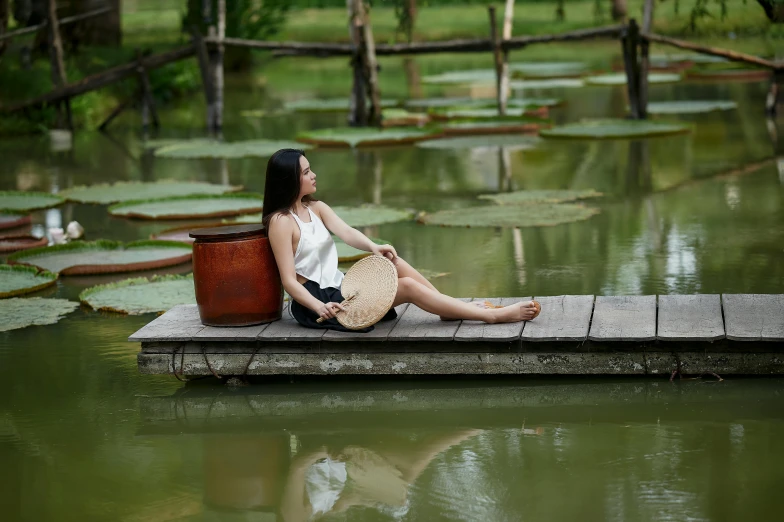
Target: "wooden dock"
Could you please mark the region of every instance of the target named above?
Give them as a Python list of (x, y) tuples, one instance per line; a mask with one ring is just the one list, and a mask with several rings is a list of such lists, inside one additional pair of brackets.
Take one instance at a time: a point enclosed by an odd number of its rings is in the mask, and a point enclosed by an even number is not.
[[(711, 294), (703, 295), (594, 296), (590, 295), (537, 296), (543, 313), (534, 321), (492, 325), (474, 321), (442, 321), (412, 304), (399, 305), (397, 320), (377, 324), (373, 332), (363, 334), (301, 328), (285, 309), (281, 321), (250, 327), (217, 328), (201, 325), (196, 305), (178, 305), (131, 335), (129, 341), (142, 342), (137, 364), (142, 374), (215, 375), (221, 376), (252, 375), (490, 375), (500, 374), (581, 375), (671, 375), (673, 371), (695, 376), (703, 373), (765, 375), (784, 374), (784, 294)], [(507, 304), (531, 297), (488, 299), (496, 304)]]

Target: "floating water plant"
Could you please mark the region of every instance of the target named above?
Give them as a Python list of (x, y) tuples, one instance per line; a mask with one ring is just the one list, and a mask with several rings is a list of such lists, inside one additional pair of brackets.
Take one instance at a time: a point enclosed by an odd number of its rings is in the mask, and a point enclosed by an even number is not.
[(322, 146), (355, 147), (393, 145), (412, 143), (441, 136), (442, 132), (439, 128), (430, 128), (424, 129), (413, 127), (403, 127), (388, 129), (344, 127), (318, 130), (305, 132), (298, 135), (297, 140), (303, 143), (313, 144)]
[(6, 212), (15, 213), (54, 207), (66, 201), (61, 197), (54, 194), (39, 192), (7, 191), (0, 191), (0, 212)]
[(375, 226), (381, 224), (403, 221), (413, 219), (414, 215), (411, 211), (387, 207), (380, 205), (364, 205), (359, 207), (353, 207), (337, 206), (332, 208), (336, 214), (350, 226), (355, 227)]
[(177, 305), (196, 303), (196, 299), (192, 274), (185, 276), (176, 275), (154, 276), (150, 279), (144, 278), (135, 278), (123, 280), (118, 282), (94, 286), (83, 291), (79, 296), (80, 301), (99, 311), (106, 311), (134, 315), (164, 312)]
[(767, 69), (733, 68), (724, 69), (710, 68), (692, 69), (687, 72), (687, 77), (691, 79), (704, 80), (735, 81), (758, 81), (770, 79), (771, 72)]
[(166, 138), (157, 139), (147, 140), (142, 143), (142, 146), (147, 149), (157, 149), (174, 145), (180, 145), (187, 144), (193, 146), (201, 144), (205, 145), (209, 145), (217, 143), (221, 143), (217, 140), (212, 138)]
[(161, 241), (140, 241), (124, 244), (116, 241), (100, 240), (93, 242), (76, 242), (18, 252), (8, 257), (8, 263), (34, 266), (61, 275), (82, 275), (127, 272), (166, 267), (184, 263), (192, 258), (192, 247), (177, 242)]
[(17, 235), (15, 236), (6, 236), (0, 237), (0, 253), (7, 253), (45, 246), (49, 243), (46, 237), (39, 238), (31, 235)]
[[(358, 249), (357, 249), (347, 244), (337, 236), (332, 236), (335, 243), (338, 255), (338, 262), (347, 262), (356, 261), (372, 254), (373, 253)], [(376, 238), (369, 238), (375, 243), (380, 245), (389, 243), (388, 241)]]
[(173, 197), (135, 201), (129, 201), (113, 205), (108, 208), (110, 215), (143, 219), (181, 219), (223, 217), (258, 212), (262, 210), (263, 196), (255, 193), (235, 193), (237, 194), (213, 195), (202, 195)]
[[(224, 225), (229, 220), (224, 220), (220, 222), (206, 224), (190, 225), (170, 228), (150, 235), (150, 239), (154, 240), (175, 241), (192, 244), (195, 240), (189, 236), (190, 231), (201, 228), (206, 228), (220, 226)], [(258, 213), (258, 222), (261, 223), (261, 215)]]
[(510, 81), (510, 88), (515, 90), (530, 89), (541, 89), (564, 88), (579, 88), (584, 86), (586, 82), (581, 79), (560, 78), (558, 79), (524, 80), (516, 80)]
[(15, 298), (0, 300), (0, 315), (3, 319), (0, 323), (0, 332), (23, 328), (34, 325), (44, 325), (55, 324), (63, 317), (78, 308), (79, 303), (63, 299), (55, 299), (35, 297), (29, 298)]
[(482, 136), (462, 137), (446, 138), (426, 141), (416, 144), (417, 147), (430, 149), (457, 150), (477, 148), (496, 147), (502, 147), (509, 150), (526, 150), (535, 147), (541, 140), (536, 136), (516, 134), (496, 134)]
[[(316, 112), (341, 112), (350, 110), (350, 101), (348, 97), (340, 97), (342, 98), (324, 99), (305, 99), (289, 101), (284, 104), (285, 109), (291, 111)], [(399, 101), (386, 99), (380, 101), (381, 107), (384, 108), (399, 105)]]
[[(497, 107), (493, 106), (478, 107), (450, 107), (434, 109), (429, 112), (433, 117), (449, 119), (476, 119), (480, 120), (487, 119), (496, 119), (500, 118)], [(529, 110), (538, 108), (536, 106), (524, 107), (516, 107), (512, 106), (507, 108), (505, 118), (522, 118)]]
[(594, 190), (590, 189), (588, 190), (527, 190), (504, 193), (490, 194), (480, 195), (479, 198), (489, 200), (501, 205), (525, 205), (547, 203), (560, 203), (592, 198), (601, 197), (603, 194)]
[(39, 271), (37, 268), (19, 265), (0, 265), (0, 299), (15, 297), (40, 290), (55, 284), (58, 275), (47, 271)]
[(737, 108), (737, 104), (733, 101), (705, 100), (689, 100), (685, 101), (676, 101), (650, 102), (647, 107), (647, 112), (651, 114), (687, 114), (704, 113), (716, 111), (732, 110)]
[(671, 64), (675, 64), (685, 62), (690, 62), (694, 64), (704, 64), (726, 62), (728, 61), (724, 58), (716, 56), (695, 53), (691, 54), (683, 53), (676, 53), (672, 54), (650, 54), (650, 61), (652, 66), (659, 66)]
[(422, 79), (422, 83), (441, 84), (467, 84), (492, 83), (496, 81), (496, 74), (494, 69), (477, 69), (475, 70), (470, 70), (446, 72), (441, 74), (424, 76)]
[(497, 117), (493, 119), (477, 120), (454, 120), (441, 123), (445, 136), (451, 136), (493, 134), (530, 133), (536, 132), (543, 127), (549, 125), (549, 120), (530, 117), (517, 118), (513, 117), (501, 118)]
[(609, 119), (607, 120), (593, 120), (568, 124), (539, 131), (541, 137), (556, 139), (624, 139), (654, 137), (686, 133), (692, 129), (688, 124), (656, 122), (657, 121)]
[(242, 190), (241, 186), (224, 185), (201, 182), (195, 182), (171, 180), (163, 180), (154, 182), (119, 182), (112, 184), (100, 184), (88, 186), (79, 186), (64, 190), (59, 194), (68, 200), (83, 203), (105, 204), (135, 200), (142, 200), (177, 196), (198, 195), (215, 195)]
[[(612, 73), (610, 74), (606, 74), (588, 77), (584, 79), (587, 85), (625, 85), (627, 81), (627, 77), (625, 73)], [(673, 83), (681, 81), (681, 75), (674, 73), (648, 73), (648, 83), (651, 84)]]
[(445, 210), (423, 215), (419, 218), (420, 222), (429, 225), (460, 227), (509, 227), (507, 228), (549, 226), (586, 220), (600, 211), (597, 209), (577, 204), (532, 204), (523, 206), (517, 205), (500, 205), (484, 206)]
[(519, 62), (509, 64), (509, 68), (511, 75), (515, 77), (532, 78), (554, 78), (575, 77), (584, 74), (587, 70), (587, 65), (582, 62)]
[(413, 125), (418, 126), (426, 124), (431, 120), (429, 114), (410, 112), (404, 109), (394, 109), (384, 109), (382, 112), (382, 124), (384, 127), (401, 126), (409, 126)]
[(188, 140), (163, 146), (155, 150), (155, 155), (160, 157), (189, 159), (210, 158), (225, 158), (268, 157), (278, 150), (284, 148), (306, 148), (295, 142), (276, 140), (265, 140), (250, 140), (234, 142), (225, 142), (197, 140), (193, 143)]
[(4, 214), (0, 213), (0, 230), (4, 230), (9, 229), (20, 227), (31, 223), (31, 216), (22, 214), (6, 213)]

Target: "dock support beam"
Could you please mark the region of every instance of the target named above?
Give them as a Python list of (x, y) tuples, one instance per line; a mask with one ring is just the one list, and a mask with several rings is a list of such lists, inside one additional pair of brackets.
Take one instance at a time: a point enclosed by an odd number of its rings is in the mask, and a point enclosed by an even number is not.
[(638, 59), (637, 51), (640, 39), (638, 26), (635, 19), (631, 19), (622, 34), (621, 43), (627, 82), (628, 101), (630, 109), (630, 115), (632, 119), (641, 119), (639, 96), (639, 88), (640, 70)]
[[(641, 54), (639, 84), (639, 99), (638, 114), (641, 119), (647, 119), (648, 89), (649, 55), (649, 41), (646, 39), (640, 39), (640, 46)], [(652, 28), (654, 12), (654, 0), (645, 0), (642, 24), (642, 33), (647, 34), (651, 32)]]

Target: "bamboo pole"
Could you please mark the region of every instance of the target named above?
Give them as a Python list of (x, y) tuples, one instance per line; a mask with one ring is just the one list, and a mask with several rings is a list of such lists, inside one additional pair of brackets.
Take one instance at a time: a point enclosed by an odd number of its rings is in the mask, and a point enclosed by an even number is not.
[[(220, 131), (222, 128), (222, 122), (224, 94), (224, 44), (226, 25), (226, 0), (217, 0), (217, 24), (216, 45), (209, 48), (210, 69), (214, 94), (214, 99), (212, 113), (212, 122), (211, 131)], [(210, 27), (211, 34), (215, 30), (215, 27)]]
[[(648, 89), (649, 55), (649, 41), (646, 39), (641, 39), (640, 46), (641, 54), (639, 84), (639, 99), (638, 114), (641, 119), (647, 119)], [(645, 0), (642, 23), (642, 33), (646, 34), (651, 32), (652, 28), (654, 12), (654, 0)]]
[[(60, 26), (78, 22), (87, 19), (105, 14), (113, 10), (113, 7), (105, 7), (80, 14), (62, 18), (58, 22)], [(47, 20), (37, 25), (23, 28), (0, 35), (0, 41), (21, 36), (39, 31), (47, 26)]]
[(148, 76), (143, 64), (141, 51), (136, 50), (137, 60), (137, 72), (139, 79), (139, 87), (142, 103), (142, 122), (144, 130), (148, 129), (150, 116), (152, 119), (153, 128), (158, 129), (160, 124)]
[(505, 102), (502, 108), (502, 95), (501, 91), (503, 68), (502, 48), (497, 26), (495, 6), (491, 5), (487, 7), (490, 25), (490, 38), (493, 43), (493, 49), (494, 67), (496, 78), (496, 95), (499, 115), (503, 116), (505, 113)]
[(378, 64), (376, 56), (375, 45), (369, 14), (362, 3), (363, 0), (357, 0), (361, 6), (363, 18), (363, 44), (365, 64), (365, 68), (367, 72), (367, 86), (371, 103), (370, 110), (368, 117), (369, 123), (373, 126), (380, 126), (382, 118), (381, 113), (380, 89), (378, 79)]
[(208, 51), (203, 38), (201, 34), (194, 28), (193, 33), (193, 44), (195, 49), (201, 75), (203, 91), (205, 95), (206, 109), (206, 129), (211, 132), (214, 128), (215, 116), (215, 87), (213, 83), (213, 78), (210, 72), (210, 64)]
[[(55, 88), (62, 88), (67, 82), (67, 78), (64, 64), (62, 43), (59, 30), (59, 26), (56, 14), (56, 0), (48, 0), (48, 34), (51, 66), (52, 82)], [(64, 123), (68, 129), (73, 130), (73, 124), (69, 98), (65, 98), (62, 103), (58, 103), (57, 110), (57, 118), (56, 127), (62, 127)], [(65, 123), (63, 120), (63, 108), (65, 112)]]
[[(499, 114), (503, 116), (506, 112), (509, 90), (509, 50), (504, 48), (503, 55), (499, 99)], [(505, 42), (511, 38), (514, 6), (514, 0), (506, 0), (504, 15), (504, 20), (502, 32), (502, 41)]]
[(363, 62), (361, 54), (362, 40), (362, 36), (361, 21), (357, 13), (355, 0), (347, 0), (347, 6), (351, 44), (347, 48), (351, 56), (352, 78), (352, 88), (350, 92), (350, 108), (348, 120), (350, 126), (363, 126), (367, 124), (365, 77)]
[(641, 38), (650, 42), (654, 42), (672, 46), (679, 48), (696, 52), (725, 58), (731, 61), (735, 61), (747, 63), (770, 69), (779, 70), (784, 69), (784, 62), (775, 62), (744, 53), (694, 44), (689, 42), (659, 35), (652, 33), (641, 33)]

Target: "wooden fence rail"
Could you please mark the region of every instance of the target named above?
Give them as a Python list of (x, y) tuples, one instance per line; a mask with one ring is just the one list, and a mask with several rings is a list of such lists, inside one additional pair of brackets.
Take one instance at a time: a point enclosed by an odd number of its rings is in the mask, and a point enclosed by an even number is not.
[(734, 51), (704, 46), (681, 40), (651, 33), (641, 33), (640, 37), (648, 41), (673, 46), (681, 49), (693, 51), (698, 53), (722, 57), (732, 61), (742, 62), (774, 70), (784, 70), (784, 62), (777, 62), (768, 60), (748, 54)]
[[(95, 10), (63, 18), (58, 21), (60, 26), (78, 22), (105, 14), (113, 10), (113, 7), (104, 7)], [(0, 41), (29, 34), (34, 33), (44, 28), (48, 25), (48, 20), (34, 26), (30, 26), (0, 35)]]

